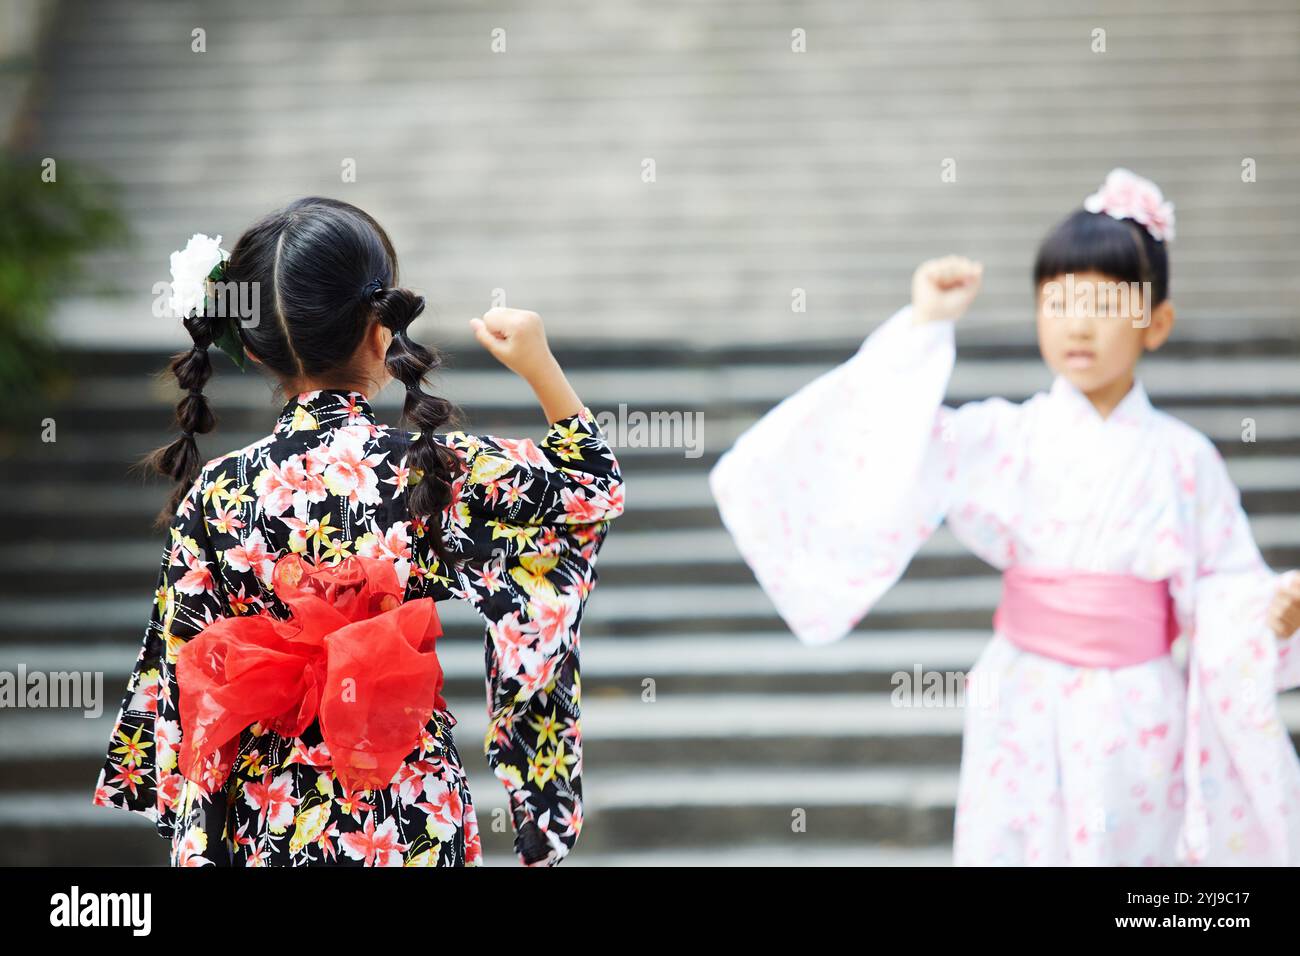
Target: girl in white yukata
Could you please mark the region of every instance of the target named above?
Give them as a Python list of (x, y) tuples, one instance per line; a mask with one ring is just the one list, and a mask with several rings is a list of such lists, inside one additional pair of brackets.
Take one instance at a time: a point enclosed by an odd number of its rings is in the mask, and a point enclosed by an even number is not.
[[(955, 827), (955, 863), (962, 865), (1296, 864), (1300, 859), (1300, 765), (1276, 703), (1276, 691), (1299, 685), (1300, 574), (1275, 575), (1262, 559), (1220, 454), (1205, 435), (1153, 407), (1135, 369), (1142, 353), (1162, 346), (1174, 326), (1165, 244), (1173, 235), (1173, 211), (1153, 183), (1118, 169), (1041, 245), (1035, 269), (1039, 344), (1054, 381), (1021, 404), (994, 397), (953, 408), (941, 404), (954, 362), (954, 322), (966, 311), (980, 286), (981, 266), (956, 257), (924, 263), (913, 279), (913, 301), (872, 333), (852, 358), (786, 399), (740, 437), (709, 475), (723, 521), (778, 612), (802, 641), (816, 645), (843, 638), (899, 578), (921, 545), (944, 519), (964, 546), (1002, 571), (1002, 594), (988, 642), (967, 680), (991, 692), (966, 706)], [(1120, 281), (1146, 293), (1108, 298)]]

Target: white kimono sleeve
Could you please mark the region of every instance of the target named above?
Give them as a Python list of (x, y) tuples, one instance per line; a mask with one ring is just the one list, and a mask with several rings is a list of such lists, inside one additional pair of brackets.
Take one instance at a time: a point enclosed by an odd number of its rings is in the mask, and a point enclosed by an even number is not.
[(954, 325), (950, 320), (913, 324), (910, 305), (898, 311), (867, 338), (854, 356), (785, 399), (739, 437), (713, 468), (708, 480), (720, 514), (740, 553), (788, 626), (806, 644), (822, 644), (844, 637), (903, 573), (912, 557), (945, 516), (970, 473), (996, 457), (989, 440), (997, 419), (1015, 407), (1000, 399), (969, 403), (954, 411), (941, 405), (955, 359)]
[(1194, 625), (1189, 655), (1187, 732), (1183, 770), (1187, 791), (1186, 822), (1180, 849), (1188, 863), (1236, 863), (1223, 833), (1211, 833), (1211, 828), (1241, 827), (1220, 809), (1216, 815), (1206, 803), (1228, 778), (1237, 778), (1249, 797), (1250, 812), (1263, 832), (1261, 843), (1277, 865), (1300, 865), (1300, 764), (1277, 706), (1276, 691), (1297, 684), (1295, 653), (1267, 627), (1266, 608), (1281, 579), (1265, 564), (1253, 539), (1236, 489), (1217, 450), (1207, 442), (1196, 468), (1197, 568), (1194, 590)]

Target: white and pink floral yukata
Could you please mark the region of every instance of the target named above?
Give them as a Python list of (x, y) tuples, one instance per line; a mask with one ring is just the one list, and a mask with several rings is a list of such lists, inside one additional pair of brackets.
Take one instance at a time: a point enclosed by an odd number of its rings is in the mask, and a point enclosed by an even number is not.
[(1178, 640), (1172, 651), (1128, 667), (1083, 667), (1026, 650), (997, 628), (968, 677), (996, 690), (987, 703), (966, 706), (955, 828), (954, 861), (960, 865), (1050, 865), (1295, 864), (1300, 861), (1300, 763), (1277, 708), (1276, 691), (1300, 684), (1300, 655), (1267, 628), (1263, 614), (1280, 578), (1263, 562), (1223, 460), (1206, 436), (1152, 406), (1140, 379), (1106, 419), (1064, 376), (1020, 405), (997, 397), (952, 408), (942, 404), (955, 358), (954, 322), (913, 323), (909, 306), (875, 329), (852, 358), (787, 398), (741, 436), (709, 478), (724, 524), (779, 613), (802, 642), (820, 644), (843, 638), (900, 577), (919, 548), (944, 519), (960, 542), (996, 568), (1132, 576), (1134, 584), (1166, 580)]

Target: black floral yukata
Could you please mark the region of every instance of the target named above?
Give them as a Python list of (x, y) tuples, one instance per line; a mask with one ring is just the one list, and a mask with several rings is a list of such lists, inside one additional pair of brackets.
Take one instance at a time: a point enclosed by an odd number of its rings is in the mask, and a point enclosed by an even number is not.
[(589, 409), (551, 425), (542, 443), (451, 432), (437, 437), (467, 465), (442, 518), (444, 540), (460, 564), (442, 568), (431, 545), (431, 530), (407, 512), (407, 433), (377, 423), (362, 393), (329, 388), (298, 395), (286, 403), (271, 435), (243, 449), (209, 461), (176, 512), (164, 554), (154, 606), (93, 798), (95, 804), (144, 814), (170, 842), (172, 865), (477, 865), (481, 855), (478, 827), (448, 710), (434, 710), (420, 741), (386, 788), (347, 795), (338, 785), (316, 721), (298, 738), (286, 739), (257, 723), (241, 733), (233, 766), (216, 753), (205, 767), (209, 786), (201, 788), (177, 772), (181, 733), (175, 663), (178, 647), (220, 616), (286, 611), (268, 587), (275, 559), (292, 551), (316, 563), (331, 563), (355, 554), (392, 560), (407, 600), (466, 598), (485, 620), (489, 724), (485, 747), (489, 764), (508, 791), (519, 861), (557, 864), (573, 846), (582, 827), (579, 627), (585, 603), (596, 582), (595, 561), (611, 520), (624, 510), (620, 467)]

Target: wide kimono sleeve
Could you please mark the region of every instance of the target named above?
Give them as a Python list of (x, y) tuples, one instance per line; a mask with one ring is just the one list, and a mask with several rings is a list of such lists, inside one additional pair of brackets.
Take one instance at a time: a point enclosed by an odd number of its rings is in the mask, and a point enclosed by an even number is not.
[(184, 780), (176, 769), (181, 737), (175, 655), (182, 644), (223, 614), (225, 604), (214, 571), (218, 563), (208, 536), (201, 501), (206, 478), (199, 476), (176, 510), (168, 530), (151, 614), (108, 745), (93, 797), (93, 804), (139, 813), (152, 820), (161, 836), (171, 837), (176, 823), (176, 812)]
[(953, 321), (914, 323), (909, 305), (875, 328), (851, 358), (786, 398), (743, 433), (711, 470), (708, 481), (723, 522), (740, 553), (790, 629), (806, 644), (823, 644), (843, 637), (902, 575), (913, 556), (953, 507), (977, 490), (997, 460), (999, 429), (1015, 407), (1001, 398), (967, 403), (956, 409), (941, 405), (956, 358)]
[(597, 581), (595, 561), (613, 519), (623, 512), (623, 482), (618, 462), (588, 407), (579, 413), (551, 424), (542, 443), (449, 432), (447, 442), (465, 462), (465, 472), (455, 486), (451, 549), (460, 562), (456, 572), (461, 591), (486, 621), (485, 659), (489, 722), (484, 748), (490, 767), (507, 790), (518, 858), (524, 865), (553, 865), (568, 855), (582, 827), (579, 630), (586, 603)]
[(1190, 473), (1195, 524), (1196, 559), (1192, 595), (1192, 630), (1188, 658), (1187, 731), (1183, 769), (1187, 793), (1187, 815), (1179, 850), (1190, 863), (1232, 863), (1230, 841), (1210, 828), (1242, 827), (1220, 811), (1216, 820), (1205, 802), (1225, 777), (1237, 777), (1250, 799), (1250, 810), (1260, 830), (1255, 838), (1280, 865), (1300, 865), (1300, 763), (1277, 705), (1276, 691), (1298, 684), (1295, 637), (1279, 640), (1267, 625), (1266, 609), (1282, 578), (1266, 565), (1254, 540), (1236, 488), (1217, 449), (1206, 439), (1200, 446)]

